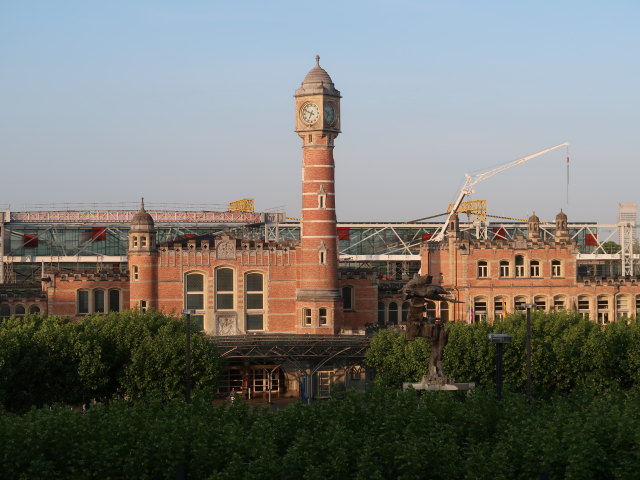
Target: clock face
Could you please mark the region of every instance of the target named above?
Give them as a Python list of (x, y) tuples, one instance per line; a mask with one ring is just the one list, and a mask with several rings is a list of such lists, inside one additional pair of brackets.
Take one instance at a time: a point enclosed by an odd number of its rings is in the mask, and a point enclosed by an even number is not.
[(324, 116), (325, 124), (330, 125), (334, 124), (335, 118), (335, 113), (334, 109), (333, 104), (329, 103), (326, 103), (324, 107)]
[(312, 103), (307, 103), (302, 107), (301, 112), (301, 116), (302, 120), (308, 124), (314, 124), (318, 120), (319, 116), (319, 110), (318, 106)]

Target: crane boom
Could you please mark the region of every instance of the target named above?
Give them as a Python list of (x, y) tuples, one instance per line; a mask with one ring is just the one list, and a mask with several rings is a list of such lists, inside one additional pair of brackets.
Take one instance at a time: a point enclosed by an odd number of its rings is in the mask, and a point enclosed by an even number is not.
[(427, 241), (432, 242), (437, 242), (443, 240), (447, 228), (453, 215), (456, 213), (465, 196), (474, 193), (472, 187), (480, 182), (485, 180), (497, 174), (535, 158), (561, 147), (569, 145), (568, 141), (519, 159), (505, 164), (483, 173), (477, 174), (473, 176), (465, 173), (466, 180), (454, 204), (441, 229), (432, 238)]

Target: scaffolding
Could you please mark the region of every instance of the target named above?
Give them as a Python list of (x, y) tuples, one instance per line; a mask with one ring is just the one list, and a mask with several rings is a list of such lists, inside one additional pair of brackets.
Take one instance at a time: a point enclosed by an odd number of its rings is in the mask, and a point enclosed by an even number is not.
[[(129, 224), (136, 210), (107, 210), (74, 208), (69, 210), (36, 210), (19, 212), (3, 211), (0, 216), (0, 283), (36, 280), (44, 267), (61, 270), (102, 269), (126, 270)], [(421, 246), (443, 226), (440, 222), (409, 222), (403, 223), (385, 222), (339, 222), (337, 226), (339, 258), (342, 267), (377, 271), (382, 276), (399, 279), (411, 276), (419, 270)], [(298, 241), (300, 237), (300, 223), (287, 221), (284, 212), (219, 212), (190, 209), (149, 208), (155, 222), (158, 241), (163, 242), (186, 236), (229, 234), (237, 238), (273, 241)], [(618, 224), (572, 223), (568, 225), (570, 237), (578, 249), (578, 260), (583, 263), (607, 262), (619, 265), (608, 270), (626, 276), (634, 275), (638, 254), (633, 251), (636, 240), (636, 205), (626, 203), (621, 205)], [(468, 203), (469, 213), (480, 212), (479, 218), (486, 228), (479, 234), (478, 221), (460, 222), (461, 235), (471, 241), (510, 241), (521, 235), (527, 237), (529, 228), (526, 222), (516, 221), (486, 222), (486, 205)], [(542, 241), (554, 241), (555, 224), (542, 222), (540, 232)], [(619, 235), (621, 250), (612, 253), (602, 245), (616, 239), (615, 232)]]

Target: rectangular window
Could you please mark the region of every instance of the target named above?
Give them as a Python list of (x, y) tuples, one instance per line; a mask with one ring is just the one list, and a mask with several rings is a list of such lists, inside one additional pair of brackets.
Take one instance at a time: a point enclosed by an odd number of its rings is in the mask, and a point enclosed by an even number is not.
[(560, 277), (561, 275), (561, 265), (559, 261), (552, 261), (552, 277)]
[(342, 287), (343, 307), (344, 311), (349, 311), (353, 310), (353, 287), (349, 286)]
[(303, 324), (306, 326), (311, 326), (312, 322), (312, 312), (310, 308), (304, 308), (303, 311)]
[(233, 278), (234, 274), (232, 269), (228, 268), (221, 268), (216, 271), (216, 310), (232, 310), (234, 307), (234, 289)]
[(141, 313), (145, 313), (147, 309), (147, 301), (145, 300), (141, 300), (140, 303), (140, 309)]
[(247, 330), (263, 330), (264, 326), (263, 325), (263, 314), (247, 314), (246, 317)]
[(264, 275), (261, 273), (249, 273), (245, 275), (245, 298), (246, 320), (246, 330), (264, 330)]
[(540, 267), (538, 262), (536, 261), (532, 261), (530, 265), (530, 276), (533, 277), (540, 277)]
[(188, 293), (186, 296), (186, 309), (192, 309), (199, 310), (204, 309), (204, 295), (200, 293), (201, 294)]
[(135, 281), (139, 280), (139, 267), (136, 265), (134, 265), (133, 268), (133, 280)]
[(507, 262), (501, 262), (500, 265), (500, 277), (509, 277), (510, 273), (509, 272), (509, 263)]
[(481, 278), (487, 278), (488, 276), (488, 266), (486, 262), (482, 261), (478, 263), (478, 277)]
[(263, 274), (248, 274), (246, 277), (246, 284), (247, 300), (246, 309), (263, 309)]
[(331, 390), (332, 377), (333, 371), (318, 371), (318, 398), (326, 398), (330, 396)]
[(328, 310), (325, 308), (320, 308), (319, 311), (319, 325), (322, 326), (326, 326), (328, 322)]
[(190, 318), (192, 331), (200, 331), (204, 330), (204, 316), (202, 315), (191, 315)]

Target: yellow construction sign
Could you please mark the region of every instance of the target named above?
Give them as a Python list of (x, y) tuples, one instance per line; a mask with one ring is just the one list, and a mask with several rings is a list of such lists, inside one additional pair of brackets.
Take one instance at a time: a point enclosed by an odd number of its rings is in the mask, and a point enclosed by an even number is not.
[[(478, 219), (486, 223), (487, 214), (486, 207), (486, 200), (472, 200), (468, 201), (461, 202), (457, 210), (457, 213), (466, 213), (470, 216)], [(451, 211), (455, 204), (449, 203), (447, 210), (447, 214)]]
[(228, 207), (228, 211), (237, 213), (238, 212), (254, 212), (254, 199), (246, 198), (247, 199), (236, 200), (238, 201), (229, 202)]

